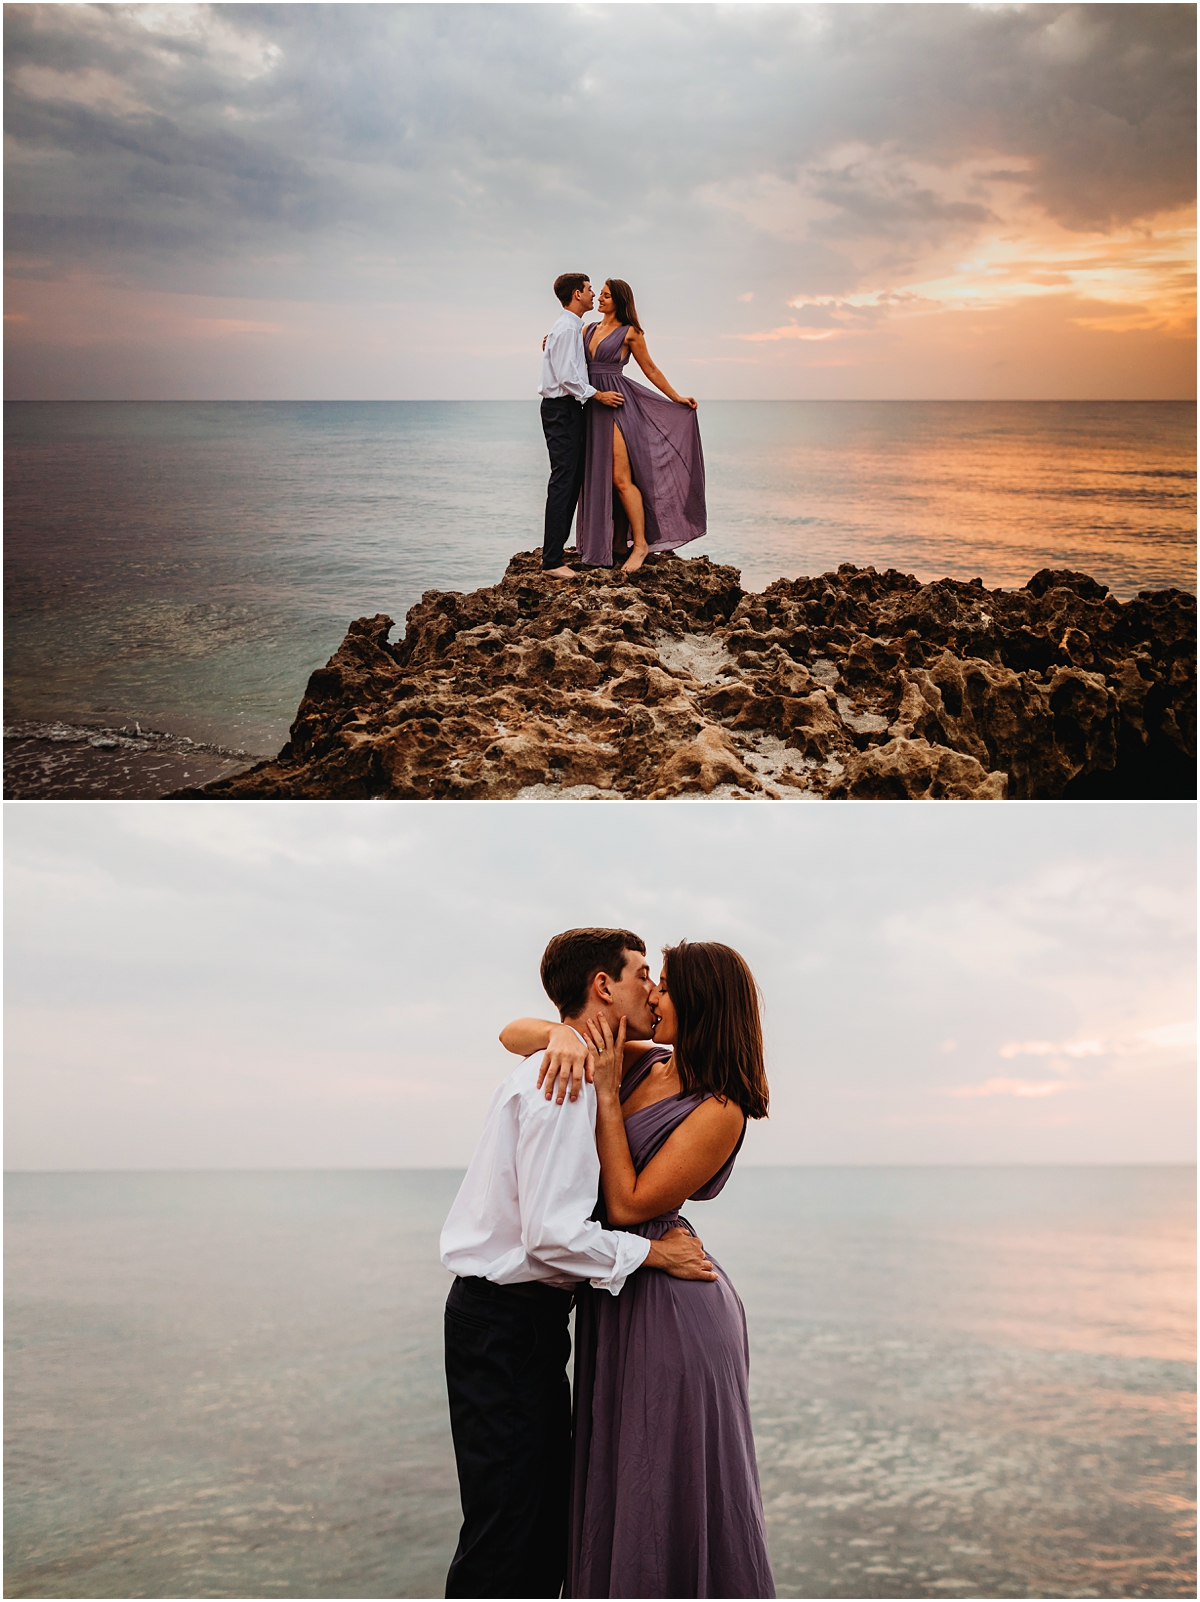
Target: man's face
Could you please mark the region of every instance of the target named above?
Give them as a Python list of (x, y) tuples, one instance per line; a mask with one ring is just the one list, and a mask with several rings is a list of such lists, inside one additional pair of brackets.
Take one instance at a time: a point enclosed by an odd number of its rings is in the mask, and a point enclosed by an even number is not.
[(631, 1039), (650, 1039), (657, 1020), (649, 1001), (655, 988), (645, 954), (626, 950), (624, 966), (619, 980), (611, 983), (612, 1005), (618, 1016), (623, 1014), (627, 1019), (627, 1036)]
[(587, 282), (582, 290), (577, 292), (578, 309), (581, 313), (588, 312), (593, 309), (595, 298), (591, 283)]

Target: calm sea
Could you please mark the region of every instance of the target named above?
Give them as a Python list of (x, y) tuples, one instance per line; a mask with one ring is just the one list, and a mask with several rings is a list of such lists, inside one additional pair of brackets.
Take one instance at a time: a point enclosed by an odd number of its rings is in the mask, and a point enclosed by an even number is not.
[[(751, 1329), (753, 1410), (772, 1556), (782, 1597), (1194, 1596), (1194, 1169), (1099, 1168), (740, 1170), (719, 1200), (687, 1210), (743, 1295)], [(436, 1235), (459, 1179), (456, 1172), (9, 1175), (6, 1181), (6, 1595), (60, 1597), (439, 1597), (457, 1532), (456, 1490), (440, 1366), (440, 1318), (448, 1279), (436, 1260)]]
[[(399, 622), (425, 589), (471, 589), (498, 581), (512, 552), (539, 545), (547, 465), (535, 403), (9, 403), (5, 409), (6, 718), (143, 726), (269, 754), (281, 745), (311, 670), (328, 659), (352, 618), (385, 610)], [(695, 550), (741, 568), (746, 588), (760, 589), (777, 577), (819, 573), (846, 561), (1017, 587), (1045, 565), (1087, 570), (1124, 599), (1144, 587), (1195, 587), (1195, 405), (1184, 403), (907, 403), (705, 402), (700, 413), (707, 467), (710, 534)]]

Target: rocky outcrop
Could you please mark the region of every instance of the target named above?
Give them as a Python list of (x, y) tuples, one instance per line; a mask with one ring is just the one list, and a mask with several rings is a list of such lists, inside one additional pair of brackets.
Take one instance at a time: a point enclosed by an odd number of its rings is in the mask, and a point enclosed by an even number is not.
[(287, 744), (275, 759), (186, 795), (264, 797), (504, 798), (517, 796), (934, 798), (1177, 797), (1195, 795), (1195, 597), (1179, 590), (1148, 592), (1121, 604), (1086, 574), (1044, 569), (1019, 591), (986, 590), (980, 580), (920, 583), (910, 575), (847, 565), (817, 578), (779, 579), (763, 593), (743, 593), (738, 570), (700, 558), (655, 557), (635, 576), (593, 569), (566, 583), (541, 577), (538, 552), (515, 555), (500, 585), (468, 593), (429, 592), (409, 611), (404, 638), (389, 644), (392, 620), (384, 615), (356, 620), (330, 662), (311, 676)]

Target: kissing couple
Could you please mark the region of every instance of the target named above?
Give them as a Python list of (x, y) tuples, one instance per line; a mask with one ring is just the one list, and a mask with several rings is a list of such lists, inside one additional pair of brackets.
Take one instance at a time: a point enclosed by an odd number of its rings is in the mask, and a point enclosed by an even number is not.
[[(679, 1209), (685, 1201), (716, 1197), (730, 1176), (749, 1119), (765, 1117), (768, 1104), (757, 988), (745, 961), (725, 944), (684, 942), (665, 949), (661, 978), (652, 980), (643, 941), (629, 930), (582, 928), (554, 936), (541, 959), (541, 982), (563, 1021), (518, 1018), (499, 1035), (506, 1049), (525, 1058), (492, 1097), (481, 1138), (441, 1234), (441, 1261), (455, 1275), (445, 1312), (446, 1374), (464, 1522), (446, 1584), (446, 1597), (774, 1598), (748, 1403), (748, 1341), (743, 1303)], [(575, 1305), (574, 1420), (567, 1371), (571, 1302)]]
[[(545, 339), (540, 386), (542, 423), (551, 465), (546, 504), (542, 570), (554, 578), (573, 579), (577, 572), (565, 564), (564, 554), (577, 504), (576, 548), (584, 566), (610, 567), (621, 558), (626, 574), (640, 569), (649, 553), (671, 551), (706, 533), (705, 475), (695, 399), (678, 394), (651, 358), (629, 284), (615, 277), (605, 281), (598, 303), (586, 274), (563, 274), (554, 281), (554, 292), (563, 310)], [(624, 376), (630, 355), (666, 399)], [(597, 307), (602, 321), (584, 326), (582, 318)]]

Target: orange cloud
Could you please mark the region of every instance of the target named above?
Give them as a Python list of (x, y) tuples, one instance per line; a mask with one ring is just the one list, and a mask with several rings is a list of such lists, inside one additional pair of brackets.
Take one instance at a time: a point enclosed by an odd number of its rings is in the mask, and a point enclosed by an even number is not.
[[(881, 374), (885, 366), (922, 375), (930, 393), (970, 395), (997, 392), (1058, 395), (1137, 396), (1195, 393), (1187, 374), (1196, 321), (1195, 204), (1160, 213), (1148, 222), (1089, 232), (1069, 229), (1001, 182), (1009, 175), (971, 163), (941, 176), (947, 205), (979, 196), (987, 213), (947, 238), (912, 239), (910, 248), (898, 248), (883, 235), (838, 241), (856, 280), (852, 293), (797, 293), (784, 302), (796, 315), (784, 324), (726, 334), (725, 338), (796, 352), (807, 343), (824, 343), (853, 334), (852, 348), (859, 367)], [(803, 182), (760, 187), (750, 195), (711, 192), (711, 202), (739, 211), (755, 225), (792, 244), (815, 238), (829, 220)], [(934, 373), (945, 364), (942, 351), (971, 379), (939, 384)], [(1050, 386), (1044, 391), (1016, 373), (1027, 366)], [(987, 331), (982, 318), (1001, 319), (1006, 326)], [(1006, 380), (991, 379), (992, 367), (1006, 369)], [(1027, 328), (1037, 348), (1024, 352)], [(1082, 383), (1072, 370), (1092, 369)], [(928, 177), (909, 164), (915, 179)]]

